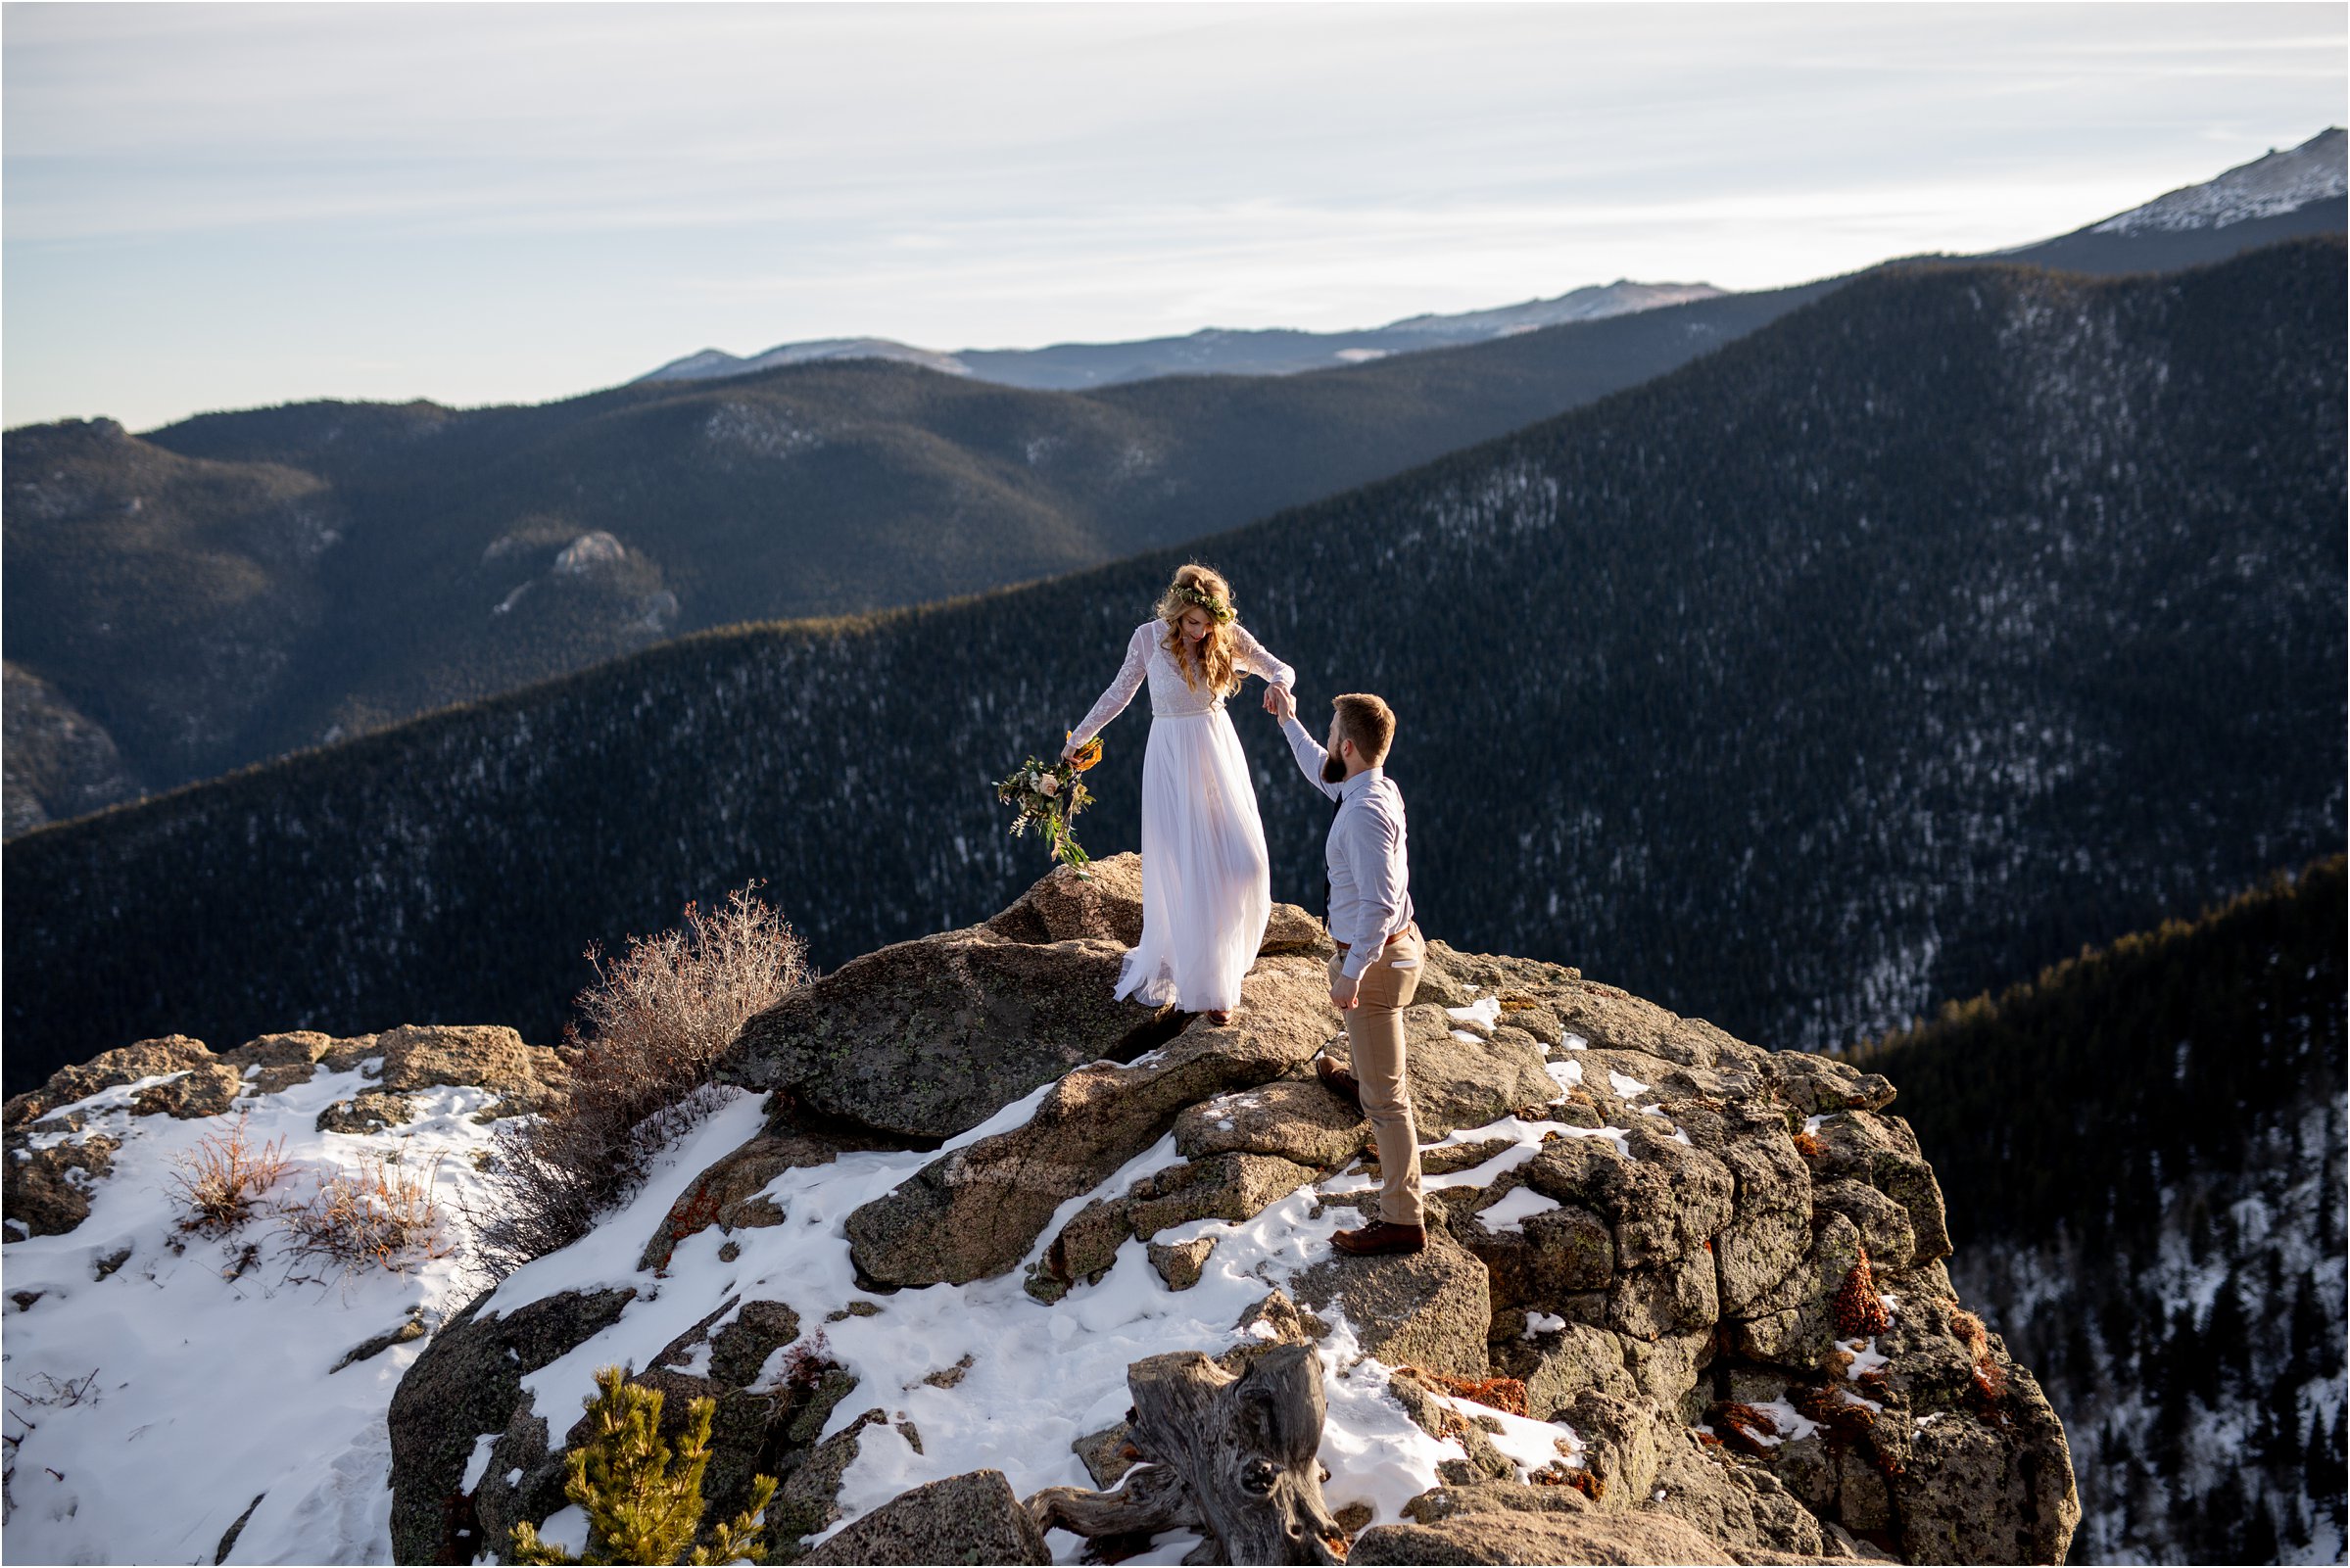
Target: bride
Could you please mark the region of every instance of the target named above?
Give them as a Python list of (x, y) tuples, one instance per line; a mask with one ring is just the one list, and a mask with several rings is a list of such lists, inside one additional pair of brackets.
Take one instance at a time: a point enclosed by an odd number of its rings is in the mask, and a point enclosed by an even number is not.
[(1220, 574), (1200, 564), (1179, 567), (1157, 606), (1157, 617), (1134, 630), (1118, 675), (1069, 739), (1064, 758), (1082, 747), (1125, 708), (1147, 679), (1153, 717), (1143, 764), (1141, 839), (1143, 922), (1140, 943), (1126, 956), (1116, 996), (1205, 1015), (1223, 1024), (1239, 1002), (1241, 981), (1258, 953), (1271, 910), (1268, 853), (1248, 767), (1223, 704), (1247, 672), (1267, 681), (1266, 709), (1278, 711), (1275, 689), (1293, 688), (1295, 671), (1271, 656), (1236, 620), (1229, 586)]

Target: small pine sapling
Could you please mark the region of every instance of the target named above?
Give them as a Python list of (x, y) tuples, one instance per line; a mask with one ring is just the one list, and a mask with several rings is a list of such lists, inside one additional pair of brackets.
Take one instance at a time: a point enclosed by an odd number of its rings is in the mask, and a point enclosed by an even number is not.
[(527, 1564), (719, 1564), (757, 1560), (765, 1553), (760, 1521), (778, 1486), (773, 1476), (754, 1476), (747, 1506), (733, 1519), (715, 1525), (708, 1546), (693, 1546), (705, 1508), (701, 1491), (715, 1403), (706, 1397), (689, 1402), (687, 1427), (675, 1451), (658, 1435), (663, 1394), (630, 1382), (623, 1367), (605, 1367), (597, 1374), (599, 1393), (583, 1402), (592, 1421), (591, 1437), (567, 1455), (565, 1497), (588, 1515), (590, 1536), (582, 1558), (541, 1541), (530, 1522), (516, 1523), (511, 1534), (511, 1561)]

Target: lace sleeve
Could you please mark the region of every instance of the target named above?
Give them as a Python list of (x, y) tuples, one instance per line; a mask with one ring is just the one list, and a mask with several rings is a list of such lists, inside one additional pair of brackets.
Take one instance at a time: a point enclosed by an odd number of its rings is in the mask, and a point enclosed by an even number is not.
[(1277, 659), (1244, 627), (1235, 622), (1232, 629), (1235, 642), (1235, 665), (1246, 672), (1257, 675), (1271, 685), (1294, 688), (1295, 671)]
[(1125, 658), (1114, 680), (1070, 736), (1069, 746), (1080, 746), (1091, 739), (1126, 708), (1145, 681), (1147, 660), (1150, 649), (1152, 625), (1138, 627), (1130, 639)]

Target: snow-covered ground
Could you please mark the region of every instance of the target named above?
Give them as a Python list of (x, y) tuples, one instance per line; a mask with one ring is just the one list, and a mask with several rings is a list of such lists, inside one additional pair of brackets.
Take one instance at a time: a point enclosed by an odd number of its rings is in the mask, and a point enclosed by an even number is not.
[[(450, 1228), (458, 1253), (409, 1272), (305, 1283), (272, 1258), (226, 1278), (251, 1235), (173, 1247), (175, 1212), (165, 1194), (174, 1158), (225, 1122), (127, 1117), (128, 1087), (83, 1103), (123, 1145), (86, 1221), (70, 1235), (15, 1242), (6, 1249), (7, 1290), (44, 1292), (28, 1311), (5, 1313), (9, 1432), (24, 1439), (15, 1458), (7, 1547), (19, 1559), (68, 1562), (210, 1561), (228, 1526), (260, 1496), (229, 1562), (378, 1562), (390, 1560), (387, 1404), (421, 1339), (330, 1373), (351, 1346), (395, 1327), (413, 1309), (452, 1312), (466, 1300), (462, 1228)], [(866, 1428), (839, 1497), (847, 1520), (921, 1483), (983, 1467), (1003, 1470), (1016, 1493), (1090, 1482), (1069, 1444), (1124, 1417), (1128, 1362), (1169, 1350), (1228, 1348), (1243, 1310), (1329, 1253), (1329, 1234), (1360, 1216), (1310, 1186), (1240, 1225), (1208, 1219), (1162, 1233), (1156, 1240), (1219, 1239), (1196, 1287), (1173, 1292), (1130, 1239), (1106, 1276), (1047, 1307), (1024, 1292), (1025, 1268), (976, 1283), (866, 1296), (854, 1282), (843, 1220), (936, 1157), (924, 1153), (862, 1152), (777, 1178), (766, 1194), (788, 1216), (780, 1226), (688, 1237), (659, 1280), (637, 1271), (643, 1245), (692, 1179), (760, 1128), (764, 1098), (740, 1093), (683, 1137), (639, 1195), (579, 1244), (527, 1265), (498, 1285), (492, 1311), (563, 1291), (626, 1283), (642, 1292), (606, 1330), (523, 1380), (539, 1410), (559, 1424), (590, 1395), (599, 1366), (640, 1367), (733, 1293), (787, 1303), (860, 1384), (833, 1414), (826, 1436), (878, 1405), (891, 1424)], [(1387, 1392), (1389, 1368), (1362, 1354), (1342, 1302), (1324, 1310), (1326, 1499), (1334, 1510), (1360, 1500), (1388, 1522), (1462, 1448), (1423, 1433)], [(432, 1090), (417, 1123), (364, 1139), (311, 1130), (319, 1109), (367, 1085), (360, 1073), (320, 1074), (309, 1084), (256, 1103), (249, 1132), (311, 1164), (395, 1148), (411, 1169), (441, 1154), (440, 1190), (456, 1200), (477, 1179), (469, 1157), (491, 1134), (465, 1117), (485, 1097), (470, 1089)], [(1447, 1141), (1509, 1140), (1511, 1147), (1471, 1170), (1428, 1178), (1429, 1187), (1486, 1182), (1534, 1155), (1545, 1132), (1598, 1136), (1621, 1151), (1623, 1135), (1511, 1117)], [(1492, 1442), (1527, 1471), (1581, 1452), (1570, 1429), (1461, 1404), (1500, 1423)], [(1168, 1138), (1060, 1212), (1031, 1256), (1085, 1203), (1179, 1159)], [(1042, 1089), (955, 1140), (952, 1148), (1023, 1123)], [(1176, 1561), (1193, 1543), (1170, 1537), (1136, 1562)], [(951, 1389), (922, 1381), (969, 1356), (968, 1373)], [(852, 1299), (873, 1302), (879, 1312), (825, 1321)], [(88, 1395), (40, 1401), (94, 1370)], [(128, 1244), (129, 1260), (100, 1280), (98, 1261)], [(1082, 1544), (1056, 1532), (1056, 1555), (1072, 1561)], [(1328, 1194), (1361, 1187), (1359, 1175), (1324, 1182)]]
[[(177, 1161), (235, 1124), (235, 1117), (184, 1119), (128, 1114), (131, 1099), (163, 1077), (107, 1090), (76, 1105), (89, 1131), (120, 1139), (111, 1176), (93, 1184), (90, 1215), (69, 1234), (11, 1241), (0, 1255), (0, 1344), (10, 1453), (5, 1551), (24, 1562), (211, 1562), (228, 1527), (261, 1497), (236, 1544), (233, 1561), (344, 1563), (390, 1561), (387, 1407), (398, 1379), (419, 1352), (421, 1337), (333, 1371), (346, 1353), (422, 1313), (447, 1315), (477, 1290), (461, 1222), (446, 1226), (450, 1254), (396, 1273), (372, 1265), (343, 1277), (334, 1266), (290, 1259), (265, 1218), (216, 1240), (181, 1232), (171, 1187)], [(472, 1154), (487, 1147), (493, 1129), (470, 1118), (495, 1096), (463, 1086), (418, 1091), (416, 1120), (367, 1137), (314, 1130), (318, 1112), (374, 1085), (362, 1069), (319, 1071), (306, 1085), (249, 1099), (248, 1142), (255, 1148), (279, 1140), (293, 1166), (268, 1198), (307, 1198), (320, 1172), (357, 1169), (363, 1153), (397, 1157), (405, 1170), (431, 1171), (437, 1199), (449, 1212), (480, 1192)]]

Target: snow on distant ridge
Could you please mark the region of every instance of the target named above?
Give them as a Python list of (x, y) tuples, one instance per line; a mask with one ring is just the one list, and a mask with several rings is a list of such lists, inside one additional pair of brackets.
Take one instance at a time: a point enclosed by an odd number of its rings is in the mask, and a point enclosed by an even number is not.
[(880, 359), (917, 364), (946, 374), (969, 376), (971, 370), (956, 356), (884, 338), (860, 337), (812, 340), (781, 345), (755, 356), (741, 357), (711, 348), (664, 365), (639, 379), (643, 381), (695, 380), (747, 374), (786, 365), (843, 359)]
[(2177, 190), (2092, 226), (2090, 232), (2123, 234), (2224, 227), (2236, 222), (2281, 214), (2317, 200), (2343, 196), (2350, 184), (2346, 174), (2344, 130), (2333, 126), (2288, 152), (2271, 152), (2257, 161), (2234, 167), (2204, 183)]

